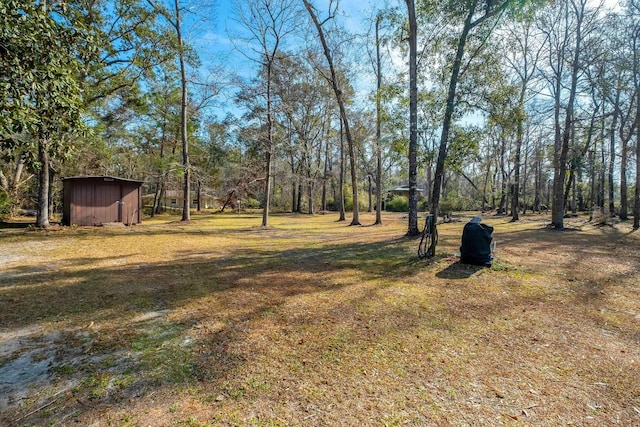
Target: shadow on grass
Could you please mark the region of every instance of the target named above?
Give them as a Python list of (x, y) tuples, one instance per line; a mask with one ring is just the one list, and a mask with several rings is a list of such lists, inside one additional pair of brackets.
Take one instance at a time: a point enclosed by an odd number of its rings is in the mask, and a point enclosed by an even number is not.
[(436, 272), (436, 277), (446, 279), (467, 279), (479, 271), (483, 270), (484, 267), (465, 264), (461, 263), (460, 261), (456, 261), (449, 265), (445, 268), (437, 273)]
[(35, 226), (36, 224), (35, 220), (34, 220), (30, 222), (6, 222), (0, 221), (0, 229), (24, 229)]
[[(40, 322), (67, 321), (71, 325), (93, 322), (102, 325), (91, 350), (96, 353), (127, 353), (139, 338), (140, 328), (130, 320), (141, 313), (157, 310), (172, 310), (178, 314), (181, 308), (189, 308), (174, 320), (180, 328), (201, 327), (206, 331), (198, 343), (201, 349), (192, 374), (194, 378), (209, 380), (221, 378), (247, 362), (248, 354), (238, 349), (237, 344), (245, 340), (249, 323), (278, 311), (293, 296), (319, 294), (330, 299), (333, 292), (356, 286), (370, 279), (374, 285), (347, 303), (336, 303), (329, 308), (300, 314), (297, 321), (305, 325), (325, 321), (321, 326), (330, 336), (333, 328), (353, 329), (353, 336), (370, 325), (358, 318), (353, 306), (360, 304), (373, 310), (383, 307), (378, 291), (391, 283), (400, 283), (416, 275), (419, 270), (433, 268), (439, 259), (425, 264), (416, 258), (416, 239), (394, 238), (371, 243), (353, 242), (354, 236), (330, 238), (320, 241), (311, 239), (306, 246), (280, 249), (278, 239), (298, 234), (289, 230), (264, 230), (244, 227), (236, 230), (163, 229), (143, 230), (144, 235), (173, 233), (187, 240), (192, 233), (244, 237), (250, 232), (274, 238), (273, 248), (222, 248), (218, 251), (193, 249), (182, 251), (170, 262), (135, 263), (135, 256), (127, 256), (127, 265), (95, 268), (95, 257), (79, 256), (44, 269), (25, 264), (5, 271), (4, 277), (0, 277), (0, 324), (3, 330), (27, 328)], [(469, 319), (480, 318), (490, 321), (494, 312), (506, 312), (513, 306), (508, 294), (492, 295), (497, 298), (459, 298), (460, 303), (446, 305), (456, 296), (457, 287), (448, 288), (435, 281), (429, 285), (434, 295), (440, 295), (440, 306), (431, 304), (421, 305), (405, 297), (402, 304), (384, 306), (384, 313), (375, 327), (379, 334), (397, 335), (397, 331), (428, 326), (450, 332)], [(625, 236), (607, 231), (601, 242), (597, 236), (579, 232), (560, 233), (544, 229), (497, 233), (500, 248), (524, 247), (526, 255), (534, 257), (541, 251), (564, 251), (570, 248), (578, 257), (615, 251), (618, 239)], [(441, 279), (467, 279), (483, 268), (463, 265), (455, 262), (434, 275)], [(326, 319), (337, 312), (348, 320), (336, 326)], [(634, 275), (638, 272), (638, 254), (624, 253), (631, 263), (635, 259)], [(126, 246), (129, 233), (116, 235)], [(289, 324), (293, 319), (282, 318), (279, 325)], [(593, 297), (601, 296), (601, 288), (592, 291)], [(221, 326), (206, 330), (212, 322), (218, 322)], [(53, 238), (68, 238), (64, 234)]]

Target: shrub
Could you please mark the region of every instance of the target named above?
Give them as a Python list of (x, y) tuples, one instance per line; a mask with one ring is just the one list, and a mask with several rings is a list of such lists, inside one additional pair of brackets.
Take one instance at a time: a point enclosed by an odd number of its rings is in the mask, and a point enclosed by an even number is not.
[(386, 203), (386, 211), (397, 212), (407, 212), (409, 203), (408, 197), (398, 195), (394, 195), (392, 199)]
[(257, 209), (261, 208), (261, 202), (254, 198), (247, 198), (242, 201), (242, 208), (249, 209)]
[(474, 210), (478, 209), (477, 204), (473, 199), (461, 197), (455, 194), (452, 194), (447, 197), (441, 200), (439, 207), (439, 211), (441, 215), (451, 215), (452, 213), (457, 211)]
[(9, 217), (10, 217), (12, 206), (12, 202), (8, 196), (3, 192), (0, 192), (0, 220), (5, 220)]
[[(339, 200), (336, 200), (328, 196), (326, 204), (327, 211), (339, 211), (340, 207)], [(353, 203), (352, 196), (345, 193), (345, 211), (351, 211), (353, 208)], [(362, 202), (361, 204), (359, 199), (360, 206), (362, 207)], [(318, 205), (319, 209), (322, 206)]]

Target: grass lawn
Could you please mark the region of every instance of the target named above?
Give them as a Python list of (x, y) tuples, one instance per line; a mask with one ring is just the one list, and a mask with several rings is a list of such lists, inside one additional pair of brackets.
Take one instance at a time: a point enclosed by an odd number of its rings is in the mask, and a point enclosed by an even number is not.
[[(193, 215), (191, 224), (181, 224), (176, 216), (147, 219), (141, 225), (123, 228), (0, 229), (0, 426), (511, 426), (579, 426), (640, 425), (640, 235), (627, 224), (599, 227), (580, 217), (566, 220), (567, 231), (547, 230), (548, 216), (526, 215), (516, 224), (503, 217), (484, 217), (495, 229), (498, 256), (491, 270), (459, 265), (454, 255), (468, 214), (438, 227), (440, 239), (435, 260), (417, 259), (418, 240), (405, 238), (406, 218), (399, 214), (385, 214), (383, 226), (350, 227), (333, 215), (272, 215), (270, 228), (262, 229), (259, 214)], [(363, 213), (361, 222), (373, 224), (373, 214)]]

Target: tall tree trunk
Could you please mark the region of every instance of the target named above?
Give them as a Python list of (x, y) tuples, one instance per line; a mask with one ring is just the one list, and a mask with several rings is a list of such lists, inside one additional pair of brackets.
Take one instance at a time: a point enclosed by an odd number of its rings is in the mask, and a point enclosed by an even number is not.
[(534, 190), (534, 199), (533, 203), (532, 210), (539, 213), (541, 212), (542, 196), (542, 163), (541, 144), (540, 137), (537, 137), (535, 144), (535, 167)]
[(161, 202), (162, 200), (162, 196), (164, 192), (164, 176), (160, 175), (157, 179), (156, 186), (156, 190), (154, 194), (153, 209), (152, 207), (151, 218), (158, 214), (162, 212), (162, 206)]
[(526, 80), (522, 83), (518, 103), (518, 110), (515, 153), (514, 166), (514, 184), (512, 198), (512, 217), (511, 221), (519, 221), (519, 213), (520, 195), (519, 191), (520, 187), (520, 178), (521, 156), (524, 128), (523, 130), (524, 112), (524, 103), (526, 87)]
[(340, 210), (339, 215), (339, 221), (346, 221), (345, 202), (344, 190), (345, 182), (345, 161), (346, 161), (345, 157), (344, 148), (343, 125), (341, 120), (340, 125), (340, 166), (339, 175), (340, 173), (339, 182), (339, 206)]
[(265, 175), (264, 192), (263, 205), (262, 226), (267, 228), (269, 220), (269, 211), (271, 187), (272, 150), (273, 148), (273, 124), (271, 98), (271, 84), (272, 62), (271, 60), (267, 60), (267, 114), (267, 137), (265, 153)]
[(324, 169), (323, 167), (322, 191), (321, 200), (321, 208), (323, 214), (327, 211), (327, 185), (329, 157), (329, 142), (327, 139), (325, 142)]
[(382, 14), (378, 14), (376, 22), (376, 76), (377, 80), (376, 85), (377, 89), (376, 94), (376, 180), (376, 217), (374, 225), (382, 225), (382, 216), (381, 212), (382, 208), (382, 159), (381, 136), (381, 117), (382, 113), (381, 98), (382, 74), (380, 48), (379, 29), (382, 19)]
[(48, 148), (48, 138), (41, 138), (38, 142), (38, 160), (40, 167), (39, 172), (38, 195), (38, 205), (36, 222), (36, 226), (42, 228), (46, 228), (50, 226), (49, 219), (49, 182), (50, 164)]
[(609, 215), (613, 217), (616, 214), (614, 192), (614, 173), (616, 150), (616, 131), (619, 114), (619, 102), (621, 89), (617, 86), (616, 91), (616, 96), (615, 100), (610, 133), (610, 145), (608, 175), (608, 187), (609, 209)]
[(371, 175), (367, 175), (367, 185), (368, 201), (368, 205), (367, 212), (372, 212), (372, 182)]
[(506, 138), (501, 136), (500, 161), (501, 183), (501, 196), (499, 208), (498, 214), (505, 215), (507, 214), (507, 186), (508, 180), (506, 168), (506, 163), (505, 159), (506, 153)]
[(409, 132), (409, 172), (408, 176), (409, 180), (408, 209), (408, 227), (407, 236), (417, 236), (419, 233), (417, 221), (418, 208), (417, 191), (417, 26), (414, 0), (405, 0), (408, 9), (409, 29), (409, 95), (410, 102), (409, 111), (410, 134)]
[(313, 181), (311, 176), (311, 172), (309, 169), (308, 174), (307, 190), (308, 192), (308, 214), (313, 216), (314, 210), (313, 196), (314, 188)]
[[(636, 20), (632, 41), (633, 47), (633, 74), (634, 86), (636, 93), (636, 114), (635, 118), (636, 128), (636, 168), (634, 202), (634, 210), (633, 229), (636, 230), (640, 228), (640, 26)], [(630, 9), (635, 10), (636, 16), (640, 9), (639, 3), (633, 3)]]
[[(442, 125), (439, 150), (434, 177), (432, 197), (431, 199), (432, 209), (431, 214), (437, 219), (442, 185), (444, 176), (444, 164), (446, 159), (448, 140), (453, 115), (455, 108), (456, 90), (460, 72), (467, 39), (471, 30), (484, 22), (488, 19), (502, 12), (509, 5), (509, 0), (505, 0), (493, 3), (488, 2), (483, 14), (474, 21), (473, 18), (477, 11), (479, 0), (471, 0), (468, 11), (458, 42), (451, 73), (447, 95), (445, 112)], [(437, 242), (434, 238), (428, 252), (435, 254), (435, 250)], [(435, 234), (437, 220), (432, 221), (432, 234)]]
[(326, 40), (322, 26), (318, 20), (313, 8), (307, 0), (302, 0), (317, 30), (330, 71), (331, 77), (331, 83), (340, 111), (341, 120), (344, 126), (344, 131), (347, 141), (349, 153), (352, 191), (353, 196), (353, 213), (351, 225), (361, 225), (359, 219), (358, 185), (356, 160), (355, 151), (355, 144), (350, 129), (343, 97), (343, 92), (339, 85), (338, 78), (334, 65), (330, 50)]
[(600, 152), (601, 154), (601, 166), (599, 175), (598, 196), (598, 206), (600, 209), (600, 213), (604, 216), (605, 208), (604, 210), (605, 194), (605, 155), (605, 122), (603, 119), (601, 122), (600, 136), (601, 148)]
[[(466, 43), (471, 28), (472, 19), (475, 12), (478, 0), (473, 0), (466, 17), (462, 32), (458, 40), (456, 55), (453, 63), (446, 102), (446, 107), (442, 126), (438, 156), (434, 177), (431, 201), (431, 213), (433, 217), (431, 234), (435, 235), (444, 170), (444, 165), (446, 158), (449, 133), (455, 107), (456, 90)], [(428, 252), (435, 253), (436, 243), (434, 238)]]
[(621, 153), (620, 176), (620, 207), (619, 218), (624, 221), (628, 220), (628, 189), (627, 174), (628, 160), (629, 150), (628, 141), (623, 138), (621, 133)]
[[(637, 134), (636, 139), (636, 169), (634, 201), (634, 212), (633, 229), (636, 230), (640, 228), (640, 98), (636, 104), (637, 108), (636, 117), (636, 121), (637, 125), (636, 130)], [(637, 56), (634, 59), (634, 64), (636, 71), (636, 76), (638, 73), (639, 62)]]
[(291, 204), (292, 202), (291, 209), (291, 213), (296, 212), (296, 190), (297, 186), (296, 175), (296, 171), (294, 165), (294, 155), (292, 151), (290, 155), (291, 165), (292, 180), (291, 185), (291, 197), (292, 195)]
[(524, 168), (523, 172), (522, 185), (522, 204), (523, 208), (522, 212), (524, 216), (528, 210), (527, 203), (527, 192), (529, 172), (528, 161), (528, 142), (525, 148), (525, 158), (523, 164), (523, 168)]
[(197, 212), (200, 213), (202, 209), (202, 183), (200, 180), (197, 180), (197, 185), (196, 183), (197, 189)]
[(489, 203), (486, 198), (487, 189), (491, 172), (491, 162), (487, 162), (487, 168), (483, 185), (482, 194), (482, 212), (486, 212), (484, 211), (487, 210), (487, 204)]
[(182, 221), (190, 221), (190, 204), (191, 200), (190, 189), (190, 168), (188, 144), (187, 122), (188, 118), (187, 105), (187, 82), (184, 45), (181, 28), (181, 21), (179, 0), (174, 0), (175, 12), (175, 26), (178, 44), (181, 81), (181, 137), (182, 149), (183, 171), (183, 204)]
[[(552, 213), (552, 226), (558, 229), (564, 228), (564, 213), (565, 209), (564, 188), (564, 181), (566, 172), (569, 147), (571, 136), (571, 131), (573, 124), (573, 117), (574, 107), (577, 89), (578, 75), (581, 66), (580, 62), (580, 58), (582, 38), (582, 23), (584, 16), (585, 6), (586, 0), (572, 0), (571, 4), (576, 15), (576, 25), (574, 55), (572, 59), (572, 65), (569, 97), (567, 102), (564, 126), (559, 152), (555, 153), (556, 164), (554, 170), (554, 183)], [(569, 11), (567, 6), (566, 13), (568, 18)]]

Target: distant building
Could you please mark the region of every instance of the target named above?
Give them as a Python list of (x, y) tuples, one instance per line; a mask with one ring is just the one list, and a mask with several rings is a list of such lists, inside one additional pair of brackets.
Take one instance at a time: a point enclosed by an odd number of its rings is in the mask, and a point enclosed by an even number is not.
[(127, 225), (142, 223), (141, 187), (144, 181), (133, 180), (107, 176), (78, 176), (63, 178), (63, 211), (62, 224), (69, 225), (95, 226), (110, 223), (123, 223)]
[[(394, 196), (402, 196), (409, 197), (409, 186), (395, 186), (397, 187), (390, 188), (386, 190), (387, 198), (385, 199), (390, 200)], [(424, 189), (420, 188), (416, 188), (419, 200), (423, 198)]]

